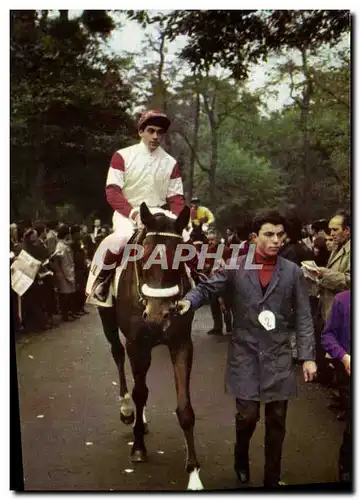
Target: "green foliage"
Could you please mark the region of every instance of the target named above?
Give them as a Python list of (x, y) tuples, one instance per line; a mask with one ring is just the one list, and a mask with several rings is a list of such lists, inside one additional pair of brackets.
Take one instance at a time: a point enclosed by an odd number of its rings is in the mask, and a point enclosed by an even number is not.
[(308, 11), (282, 10), (177, 10), (164, 15), (157, 15), (151, 16), (147, 11), (128, 11), (129, 19), (137, 19), (143, 26), (161, 21), (165, 28), (165, 32), (169, 40), (174, 40), (178, 35), (188, 36), (188, 41), (181, 53), (181, 57), (190, 63), (193, 68), (200, 69), (207, 71), (213, 66), (218, 65), (229, 70), (236, 79), (245, 79), (248, 74), (249, 64), (260, 62), (265, 59), (272, 53), (282, 49), (292, 49), (305, 43), (314, 49), (323, 43), (330, 42), (334, 43), (338, 41), (342, 34), (350, 29), (350, 12), (345, 10), (312, 10)]
[[(164, 146), (181, 164), (187, 200), (195, 194), (216, 213), (218, 226), (239, 225), (257, 209), (295, 203), (300, 217), (310, 219), (329, 216), (334, 210), (350, 202), (350, 58), (349, 47), (332, 44), (348, 29), (349, 16), (347, 11), (179, 11), (162, 17), (156, 37), (147, 37), (140, 62), (135, 65), (133, 53), (119, 57), (102, 49), (116, 23), (107, 11), (84, 11), (75, 19), (69, 19), (68, 11), (61, 11), (59, 16), (49, 15), (49, 11), (11, 11), (11, 215), (18, 218), (58, 217), (76, 222), (90, 215), (110, 222), (111, 210), (105, 202), (104, 186), (110, 158), (114, 151), (137, 140), (135, 125), (127, 110), (151, 106), (163, 108), (173, 121)], [(249, 65), (285, 47), (302, 50), (306, 47), (307, 65), (293, 58), (294, 51), (288, 53), (287, 60), (276, 67), (273, 82), (264, 89), (250, 92), (238, 77), (246, 76)], [(174, 38), (179, 34), (189, 35), (189, 43), (182, 55), (193, 63), (194, 73), (179, 72), (179, 59), (168, 58), (166, 38)], [(264, 113), (263, 103), (270, 92), (277, 92), (279, 82), (289, 83), (293, 103), (275, 112)], [(145, 26), (154, 20), (145, 10), (128, 14)], [(203, 70), (220, 64), (233, 73), (210, 73)], [(304, 101), (310, 86), (309, 100), (304, 128)]]
[(51, 18), (36, 11), (11, 11), (11, 160), (12, 206), (17, 217), (31, 217), (35, 213), (44, 215), (46, 206), (68, 203), (78, 206), (84, 215), (93, 208), (94, 200), (98, 200), (98, 209), (107, 216), (109, 212), (104, 199), (104, 184), (111, 155), (119, 146), (128, 144), (133, 132), (132, 123), (126, 112), (131, 103), (130, 88), (125, 84), (121, 75), (128, 68), (128, 60), (105, 55), (101, 49), (99, 37), (106, 38), (114, 24), (104, 11), (85, 11), (79, 18), (70, 20), (65, 16)]

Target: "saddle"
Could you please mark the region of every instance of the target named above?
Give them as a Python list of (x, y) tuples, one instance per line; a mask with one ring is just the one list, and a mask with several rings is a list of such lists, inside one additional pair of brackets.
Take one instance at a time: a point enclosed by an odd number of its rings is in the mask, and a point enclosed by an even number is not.
[[(95, 271), (90, 270), (87, 286), (88, 294), (86, 302), (92, 305), (103, 307), (112, 307), (114, 304), (114, 299), (117, 295), (118, 286), (121, 274), (124, 268), (125, 268), (126, 262), (121, 262), (120, 257), (114, 273), (111, 279), (108, 295), (105, 303), (101, 302), (101, 303), (94, 297), (92, 292), (90, 292), (97, 277), (101, 270), (101, 267), (97, 267)], [(143, 229), (136, 229), (132, 235), (129, 239), (126, 244), (132, 244), (140, 242), (140, 235), (143, 231)]]

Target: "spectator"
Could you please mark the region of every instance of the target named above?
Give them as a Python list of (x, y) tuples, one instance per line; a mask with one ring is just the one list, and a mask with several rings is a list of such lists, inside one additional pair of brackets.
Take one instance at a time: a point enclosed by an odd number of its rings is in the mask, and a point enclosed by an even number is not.
[(309, 248), (309, 250), (313, 251), (313, 245), (314, 231), (312, 227), (312, 224), (307, 224), (306, 227), (306, 234), (305, 238), (302, 239), (303, 243)]
[[(222, 297), (215, 297), (210, 303), (211, 312), (213, 321), (213, 327), (208, 331), (208, 335), (223, 335), (223, 313), (226, 325), (226, 329), (228, 333), (232, 331), (232, 318), (230, 301), (227, 295)], [(214, 254), (214, 257), (207, 257), (205, 260), (204, 271), (206, 275), (213, 275), (213, 268), (215, 264), (215, 258), (219, 247), (217, 234), (213, 231), (207, 233), (208, 246), (207, 253), (210, 254)], [(231, 255), (231, 250), (228, 254), (225, 246), (223, 257), (226, 261)]]
[(231, 227), (226, 229), (225, 245), (228, 246), (229, 246), (232, 244), (239, 244), (240, 242), (240, 240), (236, 233), (235, 229)]
[(328, 221), (325, 219), (321, 219), (316, 221), (312, 224), (313, 232), (313, 239), (314, 239), (319, 236), (321, 236), (325, 237), (326, 231), (328, 228)]
[(100, 228), (95, 237), (95, 249), (97, 249), (100, 244), (110, 233), (111, 232), (109, 226), (105, 225), (104, 226)]
[[(47, 312), (47, 297), (46, 288), (39, 272), (34, 282), (22, 297), (23, 324), (26, 329), (45, 330), (51, 326)], [(16, 256), (23, 250), (40, 262), (47, 260), (48, 254), (46, 249), (40, 244), (38, 244), (38, 235), (36, 230), (30, 228), (25, 231), (22, 242), (16, 247)]]
[(92, 232), (91, 236), (94, 243), (95, 243), (96, 239), (97, 236), (100, 231), (101, 227), (101, 220), (99, 219), (95, 219), (94, 222), (93, 232)]
[(70, 241), (69, 226), (62, 225), (58, 232), (58, 241), (56, 249), (57, 254), (56, 259), (56, 274), (59, 290), (59, 298), (61, 314), (64, 321), (70, 321), (76, 318), (73, 313), (74, 307), (72, 301), (76, 291), (75, 274), (73, 254), (70, 245)]
[(313, 253), (305, 244), (301, 239), (301, 233), (302, 225), (299, 219), (292, 213), (291, 217), (286, 217), (288, 221), (288, 225), (285, 239), (284, 240), (284, 244), (281, 249), (279, 253), (280, 256), (295, 263), (300, 267), (302, 261), (313, 260), (314, 256)]
[(350, 324), (351, 320), (350, 315), (350, 289), (336, 295), (332, 304), (329, 316), (325, 327), (322, 333), (322, 345), (326, 352), (330, 355), (338, 377), (338, 383), (340, 396), (344, 409), (346, 424), (339, 456), (339, 477), (341, 482), (351, 483), (351, 466), (352, 446), (350, 422), (350, 382), (351, 370), (350, 365), (351, 355)]
[(81, 237), (81, 231), (79, 225), (72, 226), (70, 231), (72, 240), (71, 245), (74, 260), (75, 280), (76, 290), (74, 300), (74, 312), (81, 315), (87, 314), (84, 308), (86, 298), (85, 293), (87, 274), (86, 252)]
[(58, 226), (58, 221), (56, 221), (52, 220), (47, 223), (46, 244), (50, 254), (52, 254), (55, 252), (58, 240), (56, 230)]
[(37, 244), (41, 246), (46, 247), (46, 228), (45, 224), (41, 221), (37, 221), (33, 223), (32, 227), (37, 231), (38, 237)]
[(10, 251), (13, 252), (19, 242), (18, 237), (18, 227), (16, 223), (14, 223), (10, 225)]
[(320, 299), (322, 307), (322, 313), (324, 321), (328, 319), (333, 299), (338, 292), (346, 290), (350, 288), (350, 236), (351, 230), (350, 215), (344, 211), (340, 211), (333, 216), (329, 223), (330, 234), (334, 239), (334, 249), (330, 256), (327, 267), (320, 267), (318, 273), (320, 289)]
[(317, 236), (314, 240), (313, 246), (314, 250), (314, 260), (319, 267), (326, 267), (327, 264), (331, 253), (328, 249), (327, 244), (326, 237), (322, 236)]
[(335, 246), (334, 238), (333, 237), (330, 233), (329, 227), (325, 233), (325, 236), (326, 246), (329, 253), (330, 255), (333, 250), (334, 250)]
[(81, 228), (81, 239), (84, 245), (85, 250), (87, 259), (91, 262), (93, 258), (95, 250), (95, 245), (92, 238), (88, 232), (88, 229), (86, 225), (82, 225)]

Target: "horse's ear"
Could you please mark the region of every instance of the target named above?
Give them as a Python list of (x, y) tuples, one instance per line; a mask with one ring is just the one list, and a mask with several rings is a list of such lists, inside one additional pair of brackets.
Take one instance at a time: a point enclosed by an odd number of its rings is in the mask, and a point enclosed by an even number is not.
[(182, 234), (183, 230), (186, 228), (189, 222), (190, 216), (190, 208), (186, 205), (180, 213), (175, 222), (175, 229), (178, 234)]
[(142, 202), (140, 206), (140, 216), (142, 224), (147, 228), (152, 228), (155, 224), (155, 219), (151, 212), (150, 211), (145, 202)]

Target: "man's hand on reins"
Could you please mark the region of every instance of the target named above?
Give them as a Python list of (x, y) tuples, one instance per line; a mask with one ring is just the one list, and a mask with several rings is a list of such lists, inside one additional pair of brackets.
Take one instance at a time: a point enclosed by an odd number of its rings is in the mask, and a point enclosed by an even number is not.
[(191, 306), (191, 302), (188, 300), (180, 300), (177, 304), (177, 312), (179, 315), (183, 315), (187, 313), (190, 310)]

